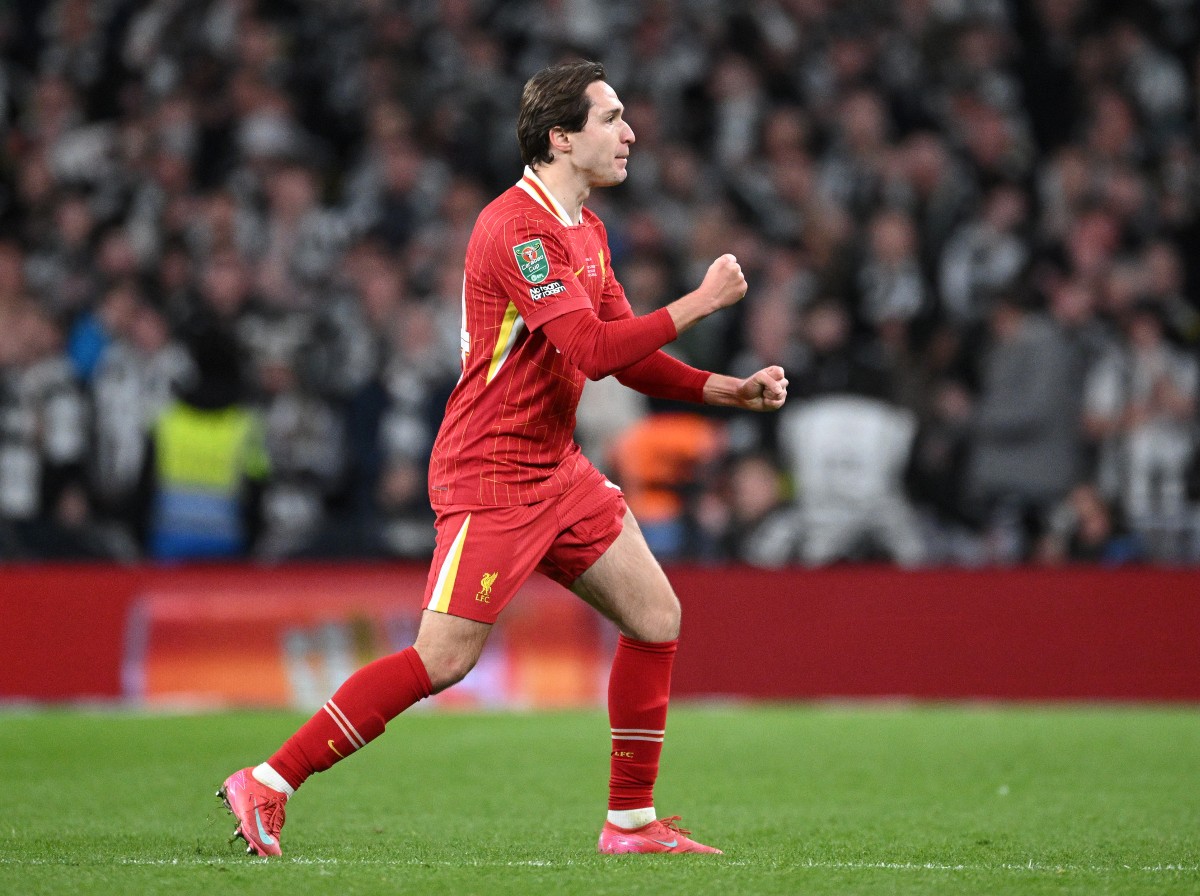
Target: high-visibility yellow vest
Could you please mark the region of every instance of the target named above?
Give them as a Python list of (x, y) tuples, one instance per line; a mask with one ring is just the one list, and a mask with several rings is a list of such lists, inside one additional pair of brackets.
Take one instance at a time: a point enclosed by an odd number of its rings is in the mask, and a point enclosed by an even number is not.
[(247, 549), (243, 507), (246, 480), (263, 480), (270, 471), (263, 430), (256, 414), (237, 405), (213, 410), (199, 409), (178, 401), (166, 408), (154, 427), (156, 489), (150, 533), (150, 553), (159, 559), (177, 559), (238, 556)]

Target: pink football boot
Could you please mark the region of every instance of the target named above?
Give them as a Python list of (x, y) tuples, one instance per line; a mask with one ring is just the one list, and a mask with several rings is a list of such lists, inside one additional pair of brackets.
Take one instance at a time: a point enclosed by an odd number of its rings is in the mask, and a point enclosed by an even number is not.
[(680, 815), (663, 819), (659, 819), (639, 828), (627, 830), (606, 822), (601, 831), (598, 844), (598, 851), (605, 854), (654, 853), (693, 853), (722, 854), (721, 850), (689, 839), (690, 832), (679, 827)]
[(237, 821), (231, 841), (239, 837), (248, 842), (247, 853), (265, 857), (281, 855), (280, 833), (285, 820), (285, 806), (287, 795), (263, 784), (253, 777), (250, 767), (238, 771), (227, 778), (217, 793)]

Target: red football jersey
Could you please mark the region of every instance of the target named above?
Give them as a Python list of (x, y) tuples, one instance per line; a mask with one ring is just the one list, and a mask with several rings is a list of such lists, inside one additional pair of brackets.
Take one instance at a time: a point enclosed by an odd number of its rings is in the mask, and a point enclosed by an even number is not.
[(563, 208), (528, 167), (521, 180), (490, 203), (479, 215), (467, 247), (462, 304), (462, 374), (448, 401), (445, 416), (432, 451), (428, 481), (432, 506), (489, 506), (533, 503), (564, 492), (581, 454), (573, 439), (578, 404), (586, 378), (575, 366), (566, 361), (538, 330), (544, 323), (566, 313), (591, 307), (603, 321), (631, 314), (623, 289), (611, 272), (606, 230), (598, 217), (584, 207), (579, 224), (573, 224)]

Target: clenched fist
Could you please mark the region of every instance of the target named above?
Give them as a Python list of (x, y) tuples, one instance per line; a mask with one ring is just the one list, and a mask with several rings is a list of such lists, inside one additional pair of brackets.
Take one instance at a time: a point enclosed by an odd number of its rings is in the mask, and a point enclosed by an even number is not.
[(712, 313), (735, 304), (746, 295), (747, 283), (737, 259), (731, 254), (725, 254), (716, 259), (709, 267), (701, 284), (697, 289), (669, 305), (668, 310), (679, 334), (683, 332)]
[(714, 303), (714, 310), (734, 305), (744, 297), (747, 291), (747, 283), (740, 265), (733, 254), (725, 254), (716, 259), (710, 266), (699, 289), (710, 295)]
[(703, 392), (703, 403), (717, 406), (732, 407), (751, 411), (770, 412), (778, 410), (786, 402), (788, 381), (783, 368), (775, 365), (760, 370), (744, 379), (721, 374), (711, 374), (705, 384)]
[(756, 411), (774, 411), (782, 407), (786, 399), (788, 382), (782, 368), (778, 366), (772, 366), (763, 369), (742, 381), (737, 390), (737, 394), (743, 408)]

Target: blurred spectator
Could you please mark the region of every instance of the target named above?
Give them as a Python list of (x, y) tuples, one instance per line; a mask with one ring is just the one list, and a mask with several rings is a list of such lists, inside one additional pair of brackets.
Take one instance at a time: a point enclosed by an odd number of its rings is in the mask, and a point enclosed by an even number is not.
[[(730, 251), (736, 244), (739, 230), (734, 209), (724, 202), (713, 202), (696, 209), (690, 224), (690, 234), (681, 269), (682, 279), (687, 282), (701, 282), (710, 260)], [(708, 370), (722, 369), (736, 339), (728, 321), (714, 314), (687, 330), (670, 345), (671, 351), (693, 366)], [(751, 268), (750, 259), (743, 257), (740, 261), (744, 271)]]
[(909, 321), (929, 309), (929, 293), (919, 261), (916, 228), (909, 214), (896, 210), (885, 210), (872, 215), (867, 228), (867, 251), (858, 275), (858, 317), (872, 325), (887, 320)]
[(888, 186), (889, 200), (908, 210), (912, 216), (918, 232), (917, 243), (923, 270), (928, 275), (937, 271), (945, 246), (954, 229), (973, 207), (975, 186), (969, 178), (962, 164), (950, 151), (943, 136), (932, 131), (918, 131), (906, 137), (899, 147), (898, 174)]
[(1086, 4), (1077, 0), (1028, 0), (1013, 4), (1014, 24), (1020, 55), (1017, 66), (1029, 112), (1032, 131), (1043, 152), (1055, 150), (1071, 139), (1075, 133), (1081, 116), (1080, 102), (1081, 78), (1077, 66), (1077, 55), (1087, 16)]
[(377, 438), (382, 461), (372, 499), (382, 524), (382, 537), (386, 552), (392, 556), (427, 557), (433, 550), (432, 513), (427, 502), (427, 465), (441, 412), (458, 376), (435, 334), (433, 309), (425, 305), (410, 304), (403, 306), (389, 329), (389, 355), (381, 373), (387, 402), (379, 420)]
[(317, 299), (313, 291), (332, 274), (334, 265), (350, 235), (346, 221), (328, 209), (322, 208), (315, 174), (308, 166), (296, 163), (279, 165), (268, 174), (266, 183), (267, 205), (264, 254), (257, 262), (258, 275), (256, 285), (267, 306), (285, 309), (311, 307)]
[(990, 340), (983, 362), (980, 393), (971, 423), (971, 451), (967, 471), (968, 500), (992, 539), (992, 560), (1009, 563), (1025, 559), (1050, 510), (1079, 478), (1082, 462), (1082, 437), (1078, 421), (1083, 372), (1073, 367), (1064, 335), (1046, 317), (1027, 308), (1027, 297), (1009, 292), (998, 298), (990, 318)]
[(961, 147), (977, 181), (985, 187), (1002, 182), (1020, 182), (1029, 176), (1035, 159), (1022, 115), (1017, 109), (1007, 108), (977, 91), (967, 88), (950, 92), (947, 98), (948, 123)]
[(1115, 507), (1105, 500), (1093, 483), (1081, 483), (1072, 489), (1066, 498), (1052, 510), (1045, 533), (1041, 536), (1034, 554), (1036, 562), (1048, 565), (1060, 565), (1066, 563), (1098, 563), (1111, 566), (1138, 561), (1144, 557), (1138, 538), (1128, 530)]
[(340, 507), (298, 553), (303, 556), (426, 557), (433, 551), (433, 516), (428, 502), (426, 481), (427, 467), (438, 420), (457, 377), (454, 361), (437, 338), (435, 309), (427, 305), (404, 302), (399, 294), (388, 289), (398, 282), (378, 270), (379, 279), (363, 293), (363, 307), (380, 340), (375, 369), (348, 399), (346, 418), (346, 487)]
[(317, 393), (304, 375), (300, 345), (282, 343), (264, 359), (259, 378), (262, 394), (262, 419), (271, 475), (264, 485), (262, 496), (262, 531), (255, 545), (256, 556), (272, 560), (282, 559), (308, 545), (327, 520), (327, 506), (340, 487), (345, 465), (342, 421), (333, 405)]
[(103, 292), (93, 309), (84, 312), (76, 318), (67, 339), (67, 352), (76, 376), (85, 382), (91, 379), (103, 355), (112, 342), (127, 334), (134, 314), (142, 298), (139, 288), (135, 282), (126, 280), (116, 282)]
[(751, 62), (738, 54), (727, 53), (714, 61), (708, 77), (708, 92), (714, 106), (710, 114), (713, 131), (710, 136), (712, 157), (720, 166), (733, 169), (747, 161), (753, 148), (766, 101), (760, 81), (762, 76)]
[(261, 497), (270, 469), (261, 420), (245, 401), (241, 359), (232, 334), (216, 325), (200, 323), (189, 332), (186, 345), (194, 365), (191, 377), (180, 387), (177, 399), (166, 406), (155, 422), (146, 461), (145, 512), (146, 551), (151, 558), (162, 561), (245, 558), (251, 554), (262, 527)]
[(102, 353), (90, 384), (94, 415), (92, 435), (93, 445), (89, 458), (90, 487), (99, 516), (113, 527), (115, 536), (136, 546), (131, 551), (138, 554), (142, 523), (139, 490), (146, 461), (149, 433), (177, 390), (193, 373), (193, 364), (185, 348), (172, 336), (167, 319), (159, 310), (140, 297), (128, 311), (129, 318)]
[(1047, 244), (1064, 243), (1076, 218), (1093, 200), (1096, 193), (1097, 173), (1089, 168), (1087, 157), (1080, 146), (1074, 144), (1064, 147), (1055, 155), (1044, 158), (1037, 177), (1037, 195), (1040, 211), (1036, 235)]
[(733, 457), (717, 480), (720, 494), (707, 491), (701, 494), (693, 511), (696, 522), (699, 556), (707, 560), (736, 561), (764, 567), (778, 567), (801, 560), (803, 537), (801, 516), (792, 502), (785, 474), (767, 454), (750, 454)]
[(1195, 347), (1200, 344), (1200, 308), (1187, 298), (1186, 272), (1179, 248), (1169, 240), (1159, 238), (1149, 241), (1141, 252), (1139, 263), (1144, 272), (1143, 287), (1146, 297), (1162, 308), (1170, 331), (1179, 342)]
[(936, 381), (930, 387), (931, 401), (916, 434), (905, 478), (906, 489), (920, 509), (927, 562), (942, 565), (978, 565), (987, 561), (986, 549), (980, 534), (979, 520), (971, 513), (967, 490), (967, 474), (971, 451), (971, 420), (974, 410), (974, 402), (968, 389), (960, 381), (947, 377)]
[(808, 565), (823, 565), (841, 561), (886, 559), (909, 567), (923, 562), (925, 553), (918, 522), (904, 492), (904, 477), (916, 428), (915, 415), (880, 400), (844, 394), (830, 394), (786, 408), (780, 426), (783, 451), (796, 486), (803, 538), (800, 559)]
[(1097, 314), (1095, 291), (1078, 280), (1059, 280), (1045, 284), (1049, 294), (1049, 317), (1067, 342), (1071, 382), (1083, 382), (1095, 366), (1114, 347), (1114, 337), (1109, 327)]
[[(801, 306), (808, 300), (812, 284), (783, 257), (778, 256), (773, 270), (768, 271), (766, 281), (753, 297), (745, 299), (743, 335), (745, 345), (735, 356), (729, 368), (734, 376), (749, 376), (768, 365), (780, 365), (789, 373), (800, 369), (808, 357), (807, 350), (801, 340)], [(741, 454), (763, 450), (774, 451), (777, 443), (778, 414), (731, 417), (728, 421), (730, 449)]]
[(1027, 218), (1027, 199), (1021, 188), (1011, 184), (999, 184), (984, 196), (979, 215), (963, 223), (950, 238), (941, 259), (940, 290), (943, 310), (952, 322), (964, 327), (982, 324), (988, 318), (990, 310), (984, 303), (998, 293), (1015, 288), (1030, 258), (1030, 253), (1024, 231)]
[(1148, 129), (1152, 140), (1161, 146), (1163, 139), (1183, 129), (1188, 99), (1187, 75), (1179, 60), (1169, 52), (1155, 45), (1132, 19), (1118, 19), (1112, 27), (1110, 45), (1121, 70), (1122, 83), (1137, 104), (1141, 119)]
[(623, 386), (613, 376), (597, 381), (587, 381), (577, 410), (575, 438), (586, 456), (603, 472), (614, 476), (614, 444), (626, 430), (646, 415), (650, 404), (645, 396)]
[(891, 394), (886, 371), (876, 345), (869, 341), (856, 340), (852, 330), (852, 319), (843, 304), (835, 299), (822, 299), (812, 304), (804, 313), (801, 330), (804, 348), (798, 364), (787, 370), (790, 382), (789, 396), (794, 402), (831, 394), (849, 394), (882, 398)]
[(162, 253), (164, 241), (182, 236), (190, 222), (193, 206), (188, 195), (194, 176), (189, 158), (182, 153), (162, 146), (150, 151), (149, 158), (145, 160), (146, 176), (133, 185), (128, 202), (127, 225), (131, 241), (139, 258), (154, 259)]
[(92, 252), (92, 239), (96, 223), (87, 197), (78, 191), (61, 194), (55, 204), (52, 233), (30, 253), (26, 267), (29, 283), (42, 299), (45, 309), (60, 319), (65, 320), (86, 309), (93, 300), (98, 286)]
[(18, 328), (35, 306), (35, 298), (27, 288), (24, 269), (25, 254), (21, 246), (13, 240), (0, 240), (0, 368), (15, 364), (20, 340)]
[(847, 210), (861, 222), (879, 206), (885, 179), (891, 159), (891, 149), (888, 141), (890, 128), (886, 107), (876, 90), (863, 87), (849, 93), (841, 100), (834, 126), (834, 140), (823, 158), (819, 179), (820, 188), (830, 202)]
[(62, 333), (46, 313), (27, 301), (7, 313), (6, 329), (0, 335), (0, 528), (0, 555), (55, 558), (106, 557), (111, 555), (93, 531), (84, 467), (87, 447), (88, 409), (62, 349)]
[(1197, 405), (1198, 372), (1196, 360), (1166, 342), (1163, 309), (1154, 302), (1138, 302), (1125, 317), (1124, 338), (1095, 368), (1087, 383), (1085, 421), (1090, 435), (1101, 443), (1100, 482), (1105, 494), (1119, 500), (1134, 530), (1140, 534), (1150, 555), (1156, 559), (1176, 561), (1184, 558), (1181, 540), (1187, 538), (1193, 524), (1186, 488), (1186, 474), (1195, 446), (1195, 417)]
[(750, 207), (758, 230), (769, 240), (782, 244), (798, 243), (812, 218), (820, 214), (820, 199), (815, 190), (816, 169), (810, 154), (811, 126), (802, 109), (792, 106), (782, 106), (767, 113), (761, 129), (759, 152), (730, 177), (730, 189)]
[(687, 552), (687, 505), (694, 498), (699, 479), (706, 466), (717, 459), (723, 446), (723, 432), (717, 423), (695, 413), (674, 412), (652, 414), (631, 425), (613, 444), (611, 464), (628, 503), (653, 551), (664, 558), (679, 558)]

